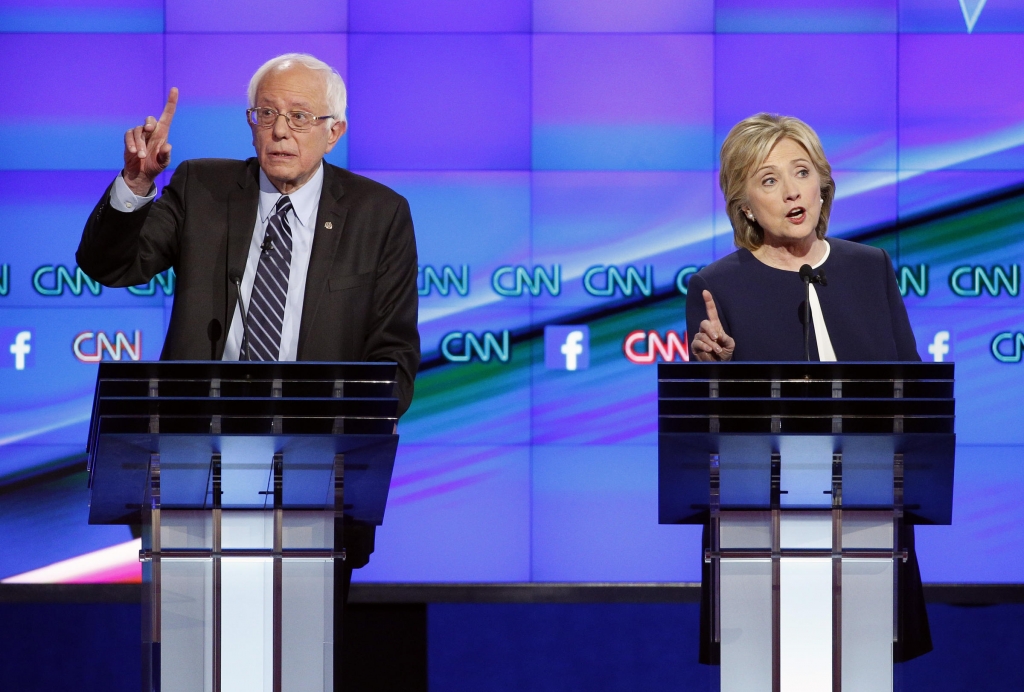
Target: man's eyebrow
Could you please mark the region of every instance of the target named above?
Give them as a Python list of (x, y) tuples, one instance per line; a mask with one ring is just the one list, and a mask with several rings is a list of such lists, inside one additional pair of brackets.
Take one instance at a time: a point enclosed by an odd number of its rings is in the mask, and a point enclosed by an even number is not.
[[(289, 110), (293, 110), (297, 108), (306, 110), (307, 111), (313, 111), (314, 108), (310, 102), (300, 101), (292, 104)], [(268, 105), (258, 106), (259, 107), (273, 107)], [(259, 99), (262, 101), (265, 99)]]

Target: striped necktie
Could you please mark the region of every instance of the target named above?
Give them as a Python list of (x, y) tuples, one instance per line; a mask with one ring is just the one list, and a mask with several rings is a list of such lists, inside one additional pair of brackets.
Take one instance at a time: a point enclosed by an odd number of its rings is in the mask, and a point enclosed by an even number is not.
[(292, 236), (287, 216), (293, 207), (288, 196), (282, 196), (269, 219), (251, 296), (248, 316), (249, 348), (249, 360), (276, 361), (279, 357), (292, 254)]

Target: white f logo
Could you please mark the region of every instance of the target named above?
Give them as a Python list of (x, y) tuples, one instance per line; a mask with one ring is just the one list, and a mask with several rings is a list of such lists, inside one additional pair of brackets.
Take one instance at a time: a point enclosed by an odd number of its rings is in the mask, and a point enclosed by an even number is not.
[(580, 343), (583, 338), (583, 331), (575, 330), (568, 334), (565, 342), (560, 348), (561, 353), (565, 355), (566, 361), (566, 370), (574, 372), (577, 368), (577, 356), (583, 353), (583, 348)]
[(14, 343), (9, 346), (9, 352), (15, 356), (15, 370), (25, 370), (25, 356), (31, 351), (31, 347), (28, 342), (31, 338), (31, 333), (28, 331), (21, 331), (16, 335)]
[(932, 343), (926, 348), (933, 357), (934, 362), (944, 362), (944, 356), (949, 353), (950, 349), (948, 344), (950, 333), (944, 330), (936, 333)]

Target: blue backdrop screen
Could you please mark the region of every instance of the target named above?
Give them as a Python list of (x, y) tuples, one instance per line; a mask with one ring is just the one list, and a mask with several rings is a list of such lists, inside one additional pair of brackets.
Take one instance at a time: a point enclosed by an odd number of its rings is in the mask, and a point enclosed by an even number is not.
[[(687, 276), (735, 249), (717, 182), (717, 152), (732, 124), (760, 110), (799, 116), (818, 130), (835, 172), (838, 191), (829, 234), (884, 247), (893, 258), (923, 359), (957, 362), (958, 452), (953, 526), (917, 530), (923, 577), (936, 582), (1024, 582), (1024, 424), (1024, 318), (1020, 277), (1024, 251), (1024, 72), (1024, 11), (1011, 0), (829, 0), (484, 0), (311, 0), (285, 12), (268, 0), (201, 2), (194, 0), (5, 0), (0, 6), (0, 220), (0, 580), (128, 544), (127, 527), (89, 527), (83, 459), (97, 361), (158, 358), (175, 291), (173, 274), (132, 289), (104, 289), (78, 270), (73, 259), (85, 218), (120, 169), (124, 130), (161, 111), (169, 86), (180, 87), (181, 99), (171, 132), (175, 163), (195, 157), (249, 157), (253, 152), (244, 114), (248, 78), (264, 60), (287, 51), (309, 52), (335, 66), (348, 83), (350, 130), (327, 160), (391, 186), (409, 199), (417, 230), (424, 361), (413, 406), (405, 417), (387, 513), (372, 561), (355, 578), (372, 581), (688, 581), (700, 579), (699, 528), (657, 525), (656, 362), (686, 358), (684, 308)], [(562, 342), (545, 344), (545, 327), (572, 326), (583, 334), (575, 370), (559, 355)], [(126, 572), (94, 570), (82, 579), (125, 579)]]

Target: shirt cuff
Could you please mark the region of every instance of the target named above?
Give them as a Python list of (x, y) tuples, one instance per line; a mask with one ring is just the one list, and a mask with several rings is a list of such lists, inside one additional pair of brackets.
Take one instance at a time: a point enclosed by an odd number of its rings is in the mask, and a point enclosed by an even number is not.
[(123, 175), (119, 174), (116, 179), (111, 189), (110, 198), (111, 206), (118, 211), (129, 213), (135, 211), (144, 206), (153, 200), (156, 194), (155, 185), (152, 189), (152, 194), (142, 197), (138, 196), (131, 190), (123, 179)]

